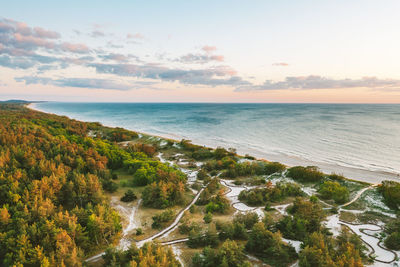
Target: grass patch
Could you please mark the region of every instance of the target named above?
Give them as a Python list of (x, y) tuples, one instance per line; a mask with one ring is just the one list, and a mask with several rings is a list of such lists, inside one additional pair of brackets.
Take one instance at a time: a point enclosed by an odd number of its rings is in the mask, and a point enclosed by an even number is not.
[(360, 223), (375, 223), (384, 222), (385, 224), (393, 220), (395, 220), (394, 219), (379, 212), (373, 211), (367, 211), (356, 215)]
[(353, 223), (357, 223), (357, 217), (354, 213), (343, 211), (342, 211), (339, 216), (339, 219), (346, 222)]

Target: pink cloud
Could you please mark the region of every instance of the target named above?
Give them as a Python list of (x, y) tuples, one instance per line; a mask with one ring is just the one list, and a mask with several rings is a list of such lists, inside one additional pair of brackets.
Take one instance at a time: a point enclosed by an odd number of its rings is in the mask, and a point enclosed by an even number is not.
[(32, 33), (31, 29), (26, 23), (22, 22), (17, 22), (15, 23), (16, 27), (16, 31), (21, 34), (24, 35), (31, 35)]
[(65, 42), (60, 45), (61, 50), (69, 52), (82, 53), (84, 53), (89, 52), (89, 48), (84, 44), (76, 44)]
[(137, 34), (127, 34), (127, 38), (130, 39), (144, 39), (144, 35), (143, 35), (139, 33), (135, 33)]
[(34, 30), (36, 36), (43, 38), (53, 39), (57, 39), (60, 38), (60, 34), (54, 31), (52, 31), (46, 30), (40, 27), (35, 27)]
[(224, 60), (224, 56), (222, 55), (214, 55), (209, 58), (215, 61), (223, 62)]
[(16, 43), (17, 46), (24, 47), (33, 47), (31, 46), (37, 47), (54, 48), (54, 43), (48, 41), (39, 37), (37, 37), (30, 35), (24, 35), (19, 32), (15, 33), (14, 34), (14, 39)]
[(206, 45), (202, 47), (202, 50), (208, 53), (212, 53), (212, 52), (216, 51), (217, 48), (214, 46), (210, 46)]

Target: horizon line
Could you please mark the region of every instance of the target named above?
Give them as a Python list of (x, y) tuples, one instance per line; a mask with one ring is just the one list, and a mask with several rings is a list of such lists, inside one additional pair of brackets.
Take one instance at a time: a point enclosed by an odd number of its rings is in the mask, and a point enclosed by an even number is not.
[[(120, 101), (69, 101), (47, 100), (19, 100), (17, 101), (25, 101), (29, 103), (44, 103), (48, 102), (57, 103), (106, 103), (113, 104), (111, 103), (120, 104), (332, 104), (339, 105), (343, 104), (356, 105), (366, 105), (364, 104), (373, 105), (400, 105), (400, 103), (394, 102), (376, 103), (378, 102), (205, 102), (183, 101), (179, 102), (167, 101), (153, 101), (155, 102), (147, 101), (132, 102)], [(0, 101), (0, 102), (4, 102), (12, 100), (16, 100), (18, 99), (12, 99), (8, 100), (4, 100)]]

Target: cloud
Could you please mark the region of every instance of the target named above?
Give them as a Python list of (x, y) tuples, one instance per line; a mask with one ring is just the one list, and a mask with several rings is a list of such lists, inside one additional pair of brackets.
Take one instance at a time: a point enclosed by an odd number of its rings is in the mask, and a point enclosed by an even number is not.
[(122, 48), (125, 46), (118, 44), (116, 44), (110, 41), (108, 41), (107, 44), (108, 47), (113, 48), (119, 48), (117, 49)]
[(15, 33), (26, 36), (30, 36), (35, 37), (47, 39), (57, 39), (61, 37), (61, 35), (57, 32), (44, 29), (40, 27), (30, 28), (26, 23), (20, 22), (14, 20), (8, 19), (2, 18), (4, 19), (0, 19), (0, 33)]
[(55, 41), (61, 37), (59, 33), (38, 27), (33, 28), (24, 23), (8, 19), (0, 19), (0, 42), (3, 51), (7, 51), (12, 55), (25, 55), (31, 52), (39, 49), (43, 49), (48, 52), (56, 52), (59, 50), (79, 53), (90, 52), (87, 46), (83, 44), (75, 44), (64, 42), (63, 44)]
[[(228, 66), (222, 66), (194, 69), (171, 68), (158, 64), (145, 64), (134, 55), (128, 54), (110, 53), (101, 49), (92, 49), (81, 43), (70, 43), (58, 39), (60, 34), (40, 28), (32, 28), (24, 23), (3, 19), (0, 23), (0, 65), (12, 68), (25, 69), (36, 67), (37, 73), (68, 67), (72, 64), (95, 68), (98, 74), (110, 74), (122, 77), (132, 77), (151, 80), (146, 82), (155, 83), (160, 81), (177, 82), (184, 84), (218, 86), (218, 85), (249, 86), (250, 84), (237, 75), (236, 71)], [(44, 77), (34, 76), (30, 77), (19, 77), (17, 81), (23, 81), (27, 84), (50, 84), (62, 87), (97, 88), (117, 90), (127, 90), (138, 87), (138, 82), (134, 85), (110, 79), (96, 79), (76, 78), (52, 79)], [(183, 56), (177, 60), (183, 63), (191, 63), (224, 62), (224, 56), (211, 54), (217, 48), (210, 46), (204, 46), (201, 53), (191, 54)], [(144, 39), (141, 33), (127, 35), (127, 39)], [(96, 26), (92, 32), (93, 36), (103, 36), (103, 32)], [(136, 64), (132, 64), (131, 60), (135, 60)]]
[(87, 55), (89, 56), (72, 57), (66, 56), (60, 59), (61, 62), (65, 64), (66, 64), (85, 65), (90, 63), (91, 62), (95, 60), (95, 57), (91, 56)]
[[(88, 63), (88, 61), (76, 56), (85, 53), (90, 53), (90, 49), (84, 44), (75, 44), (66, 42), (62, 42), (58, 39), (62, 36), (57, 32), (37, 27), (30, 27), (25, 23), (7, 19), (0, 19), (0, 44), (1, 66), (16, 69), (26, 69), (36, 67), (40, 67), (41, 64), (58, 64), (58, 66), (46, 66), (37, 70), (42, 71), (48, 69), (65, 68), (70, 63)], [(69, 53), (67, 56), (63, 52)]]
[[(132, 54), (109, 52), (115, 51), (115, 44), (108, 42), (106, 48), (90, 47), (83, 43), (72, 43), (62, 40), (59, 33), (38, 27), (31, 27), (24, 23), (8, 19), (0, 19), (0, 66), (15, 69), (27, 70), (34, 67), (37, 75), (48, 71), (66, 68), (72, 65), (78, 65), (84, 68), (94, 68), (97, 74), (106, 74), (112, 78), (106, 79), (101, 78), (51, 78), (36, 76), (18, 77), (14, 80), (28, 84), (47, 84), (60, 87), (91, 88), (113, 90), (128, 90), (140, 88), (152, 88), (161, 81), (170, 82), (175, 82), (186, 85), (219, 86), (231, 86), (237, 91), (278, 90), (301, 90), (355, 88), (365, 88), (390, 91), (400, 91), (400, 80), (392, 79), (381, 79), (374, 77), (366, 77), (358, 79), (334, 79), (322, 76), (292, 76), (280, 81), (267, 80), (261, 85), (256, 84), (249, 78), (243, 78), (231, 67), (222, 65), (214, 66), (210, 64), (220, 64), (225, 60), (223, 55), (216, 55), (217, 47), (206, 45), (193, 53), (189, 53), (176, 58), (170, 58), (159, 55), (158, 60), (166, 65), (146, 63)], [(127, 35), (126, 43), (145, 38), (141, 33)], [(100, 26), (94, 28), (90, 34), (94, 37), (106, 36)], [(276, 62), (271, 65), (284, 67), (290, 64), (283, 62)], [(145, 81), (139, 81), (129, 82), (129, 76), (139, 80), (145, 79)], [(209, 64), (196, 66), (177, 64), (177, 62), (185, 64)], [(148, 54), (143, 60), (147, 58), (158, 58)]]
[(11, 49), (15, 48), (29, 50), (35, 50), (39, 48), (52, 49), (56, 47), (54, 40), (60, 38), (60, 34), (56, 32), (43, 29), (39, 27), (31, 28), (27, 24), (8, 19), (0, 19), (0, 43), (4, 46)]
[(134, 84), (134, 85), (126, 83), (122, 83), (114, 80), (105, 79), (87, 78), (69, 78), (53, 79), (45, 77), (29, 76), (22, 77), (18, 77), (14, 79), (18, 82), (25, 82), (26, 85), (33, 84), (37, 84), (52, 85), (62, 87), (72, 87), (81, 88), (98, 89), (115, 90), (119, 90), (123, 91), (132, 89), (137, 88), (138, 84)]
[(271, 64), (274, 66), (283, 66), (284, 67), (289, 66), (289, 64), (284, 62), (279, 62)]
[(136, 33), (134, 34), (127, 34), (127, 39), (143, 39), (146, 37), (140, 33)]
[(2, 55), (4, 56), (0, 56), (0, 66), (15, 69), (27, 69), (32, 67), (36, 64), (34, 61), (27, 59), (22, 58), (18, 58), (10, 57), (6, 55)]
[(89, 47), (84, 44), (75, 44), (67, 42), (65, 42), (60, 45), (60, 49), (67, 52), (81, 53), (85, 53), (89, 52)]
[(219, 62), (223, 62), (224, 60), (224, 56), (220, 55), (197, 54), (195, 54), (189, 53), (189, 54), (184, 55), (174, 61), (177, 61), (182, 63), (197, 64), (203, 64), (208, 63), (214, 61)]
[[(117, 76), (142, 78), (157, 81), (179, 82), (183, 84), (193, 84), (215, 86), (222, 85), (249, 86), (250, 84), (237, 75), (236, 71), (227, 66), (222, 66), (194, 69), (171, 68), (157, 64), (145, 64), (136, 56), (129, 54), (110, 53), (101, 49), (92, 49), (81, 43), (71, 43), (58, 40), (60, 34), (40, 28), (32, 28), (24, 23), (4, 19), (0, 21), (0, 55), (4, 55), (0, 58), (0, 65), (12, 68), (25, 69), (36, 67), (37, 73), (68, 67), (72, 64), (95, 68), (97, 73), (104, 74), (111, 74)], [(50, 84), (62, 87), (66, 86), (123, 90), (134, 88), (130, 85), (112, 80), (102, 79), (51, 79), (36, 76), (23, 78), (26, 83), (35, 83)], [(211, 46), (204, 46), (201, 53), (185, 55), (175, 60), (184, 63), (191, 63), (202, 64), (210, 62), (224, 62), (224, 56), (211, 54), (217, 49)], [(141, 33), (127, 35), (127, 39), (144, 39)], [(92, 33), (95, 36), (102, 36), (103, 32), (96, 26)], [(133, 59), (137, 64), (131, 64)]]
[(202, 47), (202, 50), (206, 52), (207, 53), (211, 53), (217, 50), (218, 49), (214, 46), (210, 46), (206, 45)]
[(236, 91), (268, 90), (300, 90), (323, 89), (357, 88), (383, 89), (386, 90), (400, 90), (400, 80), (390, 79), (379, 79), (375, 77), (364, 77), (360, 79), (333, 79), (325, 77), (313, 75), (309, 75), (311, 76), (286, 77), (284, 81), (280, 81), (276, 82), (269, 80), (265, 81), (263, 85), (258, 85), (244, 86), (236, 88)]
[(57, 39), (61, 37), (61, 36), (58, 32), (46, 30), (44, 29), (39, 27), (35, 27), (34, 30), (36, 36), (43, 38), (53, 39)]
[(17, 32), (10, 36), (9, 37), (8, 42), (4, 43), (13, 46), (17, 48), (23, 48), (29, 50), (35, 50), (39, 48), (41, 48), (54, 49), (55, 45), (55, 43), (51, 41), (49, 41), (45, 38), (43, 38), (31, 35), (25, 35), (18, 32)]
[(216, 46), (204, 46), (200, 49), (204, 52), (202, 53), (189, 53), (178, 58), (173, 60), (178, 62), (190, 64), (203, 64), (213, 62), (223, 62), (225, 59), (223, 55), (213, 55), (212, 53), (216, 50)]
[(177, 81), (184, 84), (217, 86), (218, 85), (226, 85), (241, 86), (250, 85), (249, 83), (236, 75), (236, 71), (227, 66), (221, 66), (212, 68), (187, 70), (183, 69), (174, 69), (154, 64), (137, 65), (133, 64), (109, 64), (95, 63), (88, 66), (94, 67), (98, 73), (108, 74), (112, 74), (120, 76), (135, 77), (139, 78), (152, 79), (172, 82)]
[(89, 35), (94, 38), (103, 37), (106, 35), (105, 33), (99, 30), (96, 30), (92, 31)]

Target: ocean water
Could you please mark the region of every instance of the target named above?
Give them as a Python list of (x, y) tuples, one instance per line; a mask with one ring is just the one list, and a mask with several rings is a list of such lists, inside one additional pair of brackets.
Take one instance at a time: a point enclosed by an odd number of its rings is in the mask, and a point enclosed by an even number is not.
[(185, 138), (191, 140), (195, 143), (214, 147), (219, 146), (236, 148), (239, 153), (247, 153), (270, 160), (278, 160), (284, 163), (293, 165), (297, 163), (304, 165), (331, 166), (327, 169), (346, 174), (346, 168), (386, 173), (396, 177), (400, 172), (400, 105), (350, 104), (243, 104), (163, 103), (70, 103), (46, 102), (35, 104), (36, 109), (86, 121), (97, 121), (109, 126), (118, 126), (141, 132), (177, 139)]

